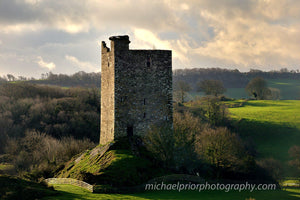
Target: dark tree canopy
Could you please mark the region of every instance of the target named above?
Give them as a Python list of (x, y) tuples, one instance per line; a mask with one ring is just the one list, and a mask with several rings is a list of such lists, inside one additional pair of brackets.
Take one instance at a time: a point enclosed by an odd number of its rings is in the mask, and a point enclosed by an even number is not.
[(226, 90), (226, 88), (224, 86), (222, 81), (218, 80), (203, 80), (197, 84), (197, 91), (203, 92), (207, 95), (211, 95), (218, 96), (219, 94), (223, 94)]
[(270, 90), (267, 86), (267, 82), (261, 77), (255, 77), (257, 78), (253, 78), (247, 85), (245, 89), (246, 91), (249, 95), (254, 97), (255, 99), (260, 100), (266, 99), (269, 94), (270, 96)]
[(292, 156), (293, 160), (292, 160), (288, 163), (292, 166), (296, 167), (300, 173), (300, 146), (294, 146), (289, 149), (289, 154), (291, 158)]

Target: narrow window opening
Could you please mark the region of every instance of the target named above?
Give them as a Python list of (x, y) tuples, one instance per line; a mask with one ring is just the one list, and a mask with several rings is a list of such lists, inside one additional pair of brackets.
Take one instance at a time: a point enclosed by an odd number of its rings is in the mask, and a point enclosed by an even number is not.
[(146, 104), (146, 99), (144, 97), (144, 101), (143, 102), (145, 106)]
[(127, 96), (123, 96), (125, 97), (121, 97), (120, 100), (121, 102), (125, 102), (127, 100)]
[(146, 114), (145, 112), (143, 118), (146, 118)]
[(127, 135), (128, 137), (132, 137), (133, 135), (133, 126), (127, 126)]
[(149, 67), (151, 66), (151, 59), (148, 55), (147, 59), (147, 63), (146, 61), (147, 67)]

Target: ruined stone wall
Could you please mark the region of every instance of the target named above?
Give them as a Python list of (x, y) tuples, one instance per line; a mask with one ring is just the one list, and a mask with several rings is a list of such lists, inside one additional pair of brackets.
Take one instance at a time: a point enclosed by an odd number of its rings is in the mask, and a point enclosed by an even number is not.
[(115, 135), (117, 137), (127, 135), (127, 130), (130, 125), (133, 129), (133, 134), (142, 136), (146, 133), (151, 125), (157, 125), (160, 123), (167, 122), (172, 124), (172, 74), (171, 51), (157, 50), (130, 50), (126, 52), (116, 52), (115, 56), (116, 64), (115, 68), (116, 72), (115, 83)]
[(89, 190), (91, 192), (93, 192), (93, 185), (91, 185), (85, 182), (78, 180), (70, 178), (48, 178), (43, 181), (49, 185), (56, 184), (68, 184), (81, 187), (82, 188)]
[(127, 135), (132, 131), (133, 135), (143, 135), (147, 132), (151, 125), (158, 125), (164, 123), (172, 124), (173, 119), (172, 106), (172, 52), (167, 50), (129, 50), (129, 40), (128, 36), (123, 36), (119, 37), (111, 37), (111, 52), (105, 45), (102, 47), (101, 94), (101, 126), (100, 143), (104, 144), (118, 137)]
[(101, 57), (101, 111), (100, 124), (101, 122), (100, 140), (100, 144), (104, 144), (113, 140), (114, 140), (114, 123), (115, 119), (114, 115), (115, 101), (115, 89), (114, 85), (115, 81), (114, 55), (114, 52), (107, 48), (105, 43), (103, 42), (102, 44)]

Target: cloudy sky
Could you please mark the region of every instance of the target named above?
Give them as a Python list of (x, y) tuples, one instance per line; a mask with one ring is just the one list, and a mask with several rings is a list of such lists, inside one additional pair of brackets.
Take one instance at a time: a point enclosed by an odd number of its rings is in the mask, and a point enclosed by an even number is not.
[(79, 71), (94, 72), (100, 71), (100, 43), (103, 39), (108, 42), (108, 37), (112, 35), (120, 35), (129, 34), (131, 42), (130, 47), (142, 49), (173, 49), (173, 68), (215, 67), (226, 68), (236, 68), (242, 71), (247, 71), (251, 68), (266, 70), (279, 69), (285, 67), (289, 69), (300, 69), (300, 0), (172, 0), (34, 0), (0, 0), (0, 75), (11, 73), (16, 76), (39, 77), (43, 73), (47, 72), (72, 74)]

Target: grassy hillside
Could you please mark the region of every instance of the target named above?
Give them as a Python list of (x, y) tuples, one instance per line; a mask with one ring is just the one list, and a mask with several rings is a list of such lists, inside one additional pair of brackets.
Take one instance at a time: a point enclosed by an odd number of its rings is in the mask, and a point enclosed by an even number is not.
[[(299, 80), (285, 79), (266, 79), (269, 88), (276, 88), (280, 90), (281, 97), (280, 98), (280, 99), (285, 100), (296, 100), (300, 99), (300, 82)], [(244, 88), (228, 88), (225, 94), (226, 96), (237, 99), (244, 98), (249, 98), (249, 97)]]
[[(279, 89), (281, 94), (281, 99), (284, 100), (299, 100), (300, 98), (300, 82), (299, 80), (285, 79), (266, 79), (268, 86), (268, 87), (275, 88)], [(238, 99), (245, 98), (249, 98), (248, 94), (246, 93), (245, 88), (227, 88), (227, 90), (224, 95), (228, 97)], [(187, 100), (191, 100), (192, 98), (190, 97), (200, 96), (204, 96), (205, 94), (201, 92), (191, 92), (190, 95), (192, 96), (188, 96)]]
[(21, 179), (8, 176), (0, 176), (0, 199), (3, 200), (16, 200), (20, 199), (25, 200), (39, 199), (45, 196), (55, 195), (58, 193), (53, 190), (54, 189), (49, 188), (45, 185), (40, 184), (28, 181)]
[(75, 186), (65, 185), (55, 185), (55, 190), (61, 191), (60, 195), (53, 197), (46, 197), (42, 200), (52, 200), (77, 199), (94, 200), (98, 199), (115, 200), (127, 199), (128, 200), (145, 200), (152, 199), (159, 200), (157, 199), (172, 200), (179, 200), (185, 199), (194, 200), (198, 199), (205, 200), (229, 200), (236, 199), (243, 200), (251, 198), (258, 200), (269, 200), (273, 199), (282, 200), (296, 200), (300, 198), (300, 189), (293, 189), (270, 191), (257, 191), (251, 192), (247, 191), (241, 192), (235, 192), (231, 191), (227, 193), (223, 191), (200, 191), (202, 192), (194, 191), (185, 191), (181, 192), (173, 191), (154, 191), (135, 194), (119, 195), (121, 194), (99, 194), (91, 193), (81, 188)]
[[(133, 149), (126, 139), (121, 139), (112, 145), (99, 146), (76, 157), (67, 163), (65, 165), (64, 169), (60, 171), (57, 175), (58, 178), (73, 178), (85, 181), (91, 184), (107, 185), (114, 186), (132, 186), (141, 184), (155, 177), (163, 174), (163, 169), (158, 168), (150, 159), (144, 157), (145, 153), (141, 153), (145, 149), (136, 147)], [(138, 155), (136, 154), (143, 155), (143, 157)]]
[(272, 157), (281, 161), (287, 165), (287, 161), (289, 160), (288, 149), (294, 145), (300, 145), (300, 101), (294, 100), (269, 101), (249, 101), (245, 102), (243, 107), (231, 108), (229, 109), (231, 116), (236, 122), (237, 130), (244, 138), (251, 137), (257, 146), (257, 149), (259, 153), (259, 157), (264, 158)]
[(267, 82), (269, 87), (273, 88), (277, 88), (280, 89), (281, 95), (281, 99), (287, 99), (285, 100), (291, 99), (289, 100), (296, 99), (300, 100), (300, 82), (299, 80), (281, 79), (268, 79)]

